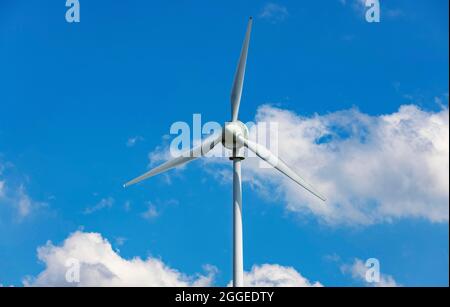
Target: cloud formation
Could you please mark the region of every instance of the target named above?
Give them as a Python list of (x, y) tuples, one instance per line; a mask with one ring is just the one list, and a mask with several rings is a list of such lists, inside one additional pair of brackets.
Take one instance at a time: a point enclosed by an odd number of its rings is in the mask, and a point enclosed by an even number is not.
[[(356, 14), (361, 17), (365, 17), (366, 11), (372, 6), (372, 2), (371, 1), (361, 0), (339, 0), (339, 1), (344, 7), (347, 6), (351, 7)], [(391, 8), (385, 3), (379, 0), (381, 12), (381, 16), (385, 16), (389, 18), (396, 18), (405, 16), (405, 12), (402, 10), (398, 8)], [(366, 3), (367, 1), (368, 5), (366, 7)]]
[(253, 265), (251, 272), (245, 272), (244, 277), (244, 285), (248, 287), (322, 287), (322, 284), (318, 282), (312, 282), (304, 277), (292, 267), (286, 267), (275, 264), (264, 264), (262, 265)]
[[(253, 122), (260, 123), (250, 128), (250, 137), (256, 140), (256, 133), (260, 125), (267, 127), (278, 127), (278, 131), (272, 134), (271, 142), (278, 143), (278, 154), (289, 165), (327, 197), (326, 204), (319, 201), (282, 174), (271, 168), (261, 168), (260, 158), (248, 157), (243, 165), (243, 180), (250, 184), (252, 188), (271, 201), (282, 201), (288, 211), (302, 215), (314, 215), (327, 224), (367, 225), (393, 221), (406, 218), (420, 218), (435, 223), (449, 222), (449, 119), (448, 106), (441, 104), (441, 111), (433, 112), (421, 110), (417, 105), (403, 105), (394, 113), (374, 116), (363, 113), (356, 109), (343, 110), (323, 115), (316, 115), (305, 117), (286, 110), (268, 105), (261, 105)], [(229, 169), (216, 167), (220, 164), (225, 163), (224, 159), (210, 159), (201, 159), (215, 169), (204, 168), (220, 181), (229, 181), (232, 177)], [(163, 146), (149, 154), (152, 164), (170, 158), (169, 150)], [(219, 145), (215, 150), (222, 151)], [(273, 121), (278, 125), (269, 125)]]
[(146, 210), (147, 211), (142, 212), (141, 215), (144, 219), (149, 220), (151, 220), (159, 216), (159, 212), (157, 211), (156, 206), (150, 202), (146, 205), (148, 206)]
[(109, 197), (101, 199), (95, 206), (89, 207), (84, 210), (84, 214), (88, 215), (98, 211), (112, 207), (115, 201), (114, 198), (110, 197)]
[(128, 147), (133, 147), (139, 142), (143, 141), (144, 139), (143, 137), (139, 136), (133, 136), (135, 137), (131, 137), (127, 140), (126, 145)]
[[(204, 265), (203, 269), (205, 273), (190, 276), (168, 266), (160, 259), (150, 257), (144, 260), (138, 257), (126, 260), (113, 250), (111, 244), (98, 233), (90, 233), (78, 231), (69, 236), (61, 245), (55, 245), (50, 242), (38, 248), (38, 259), (45, 265), (45, 269), (35, 277), (28, 277), (24, 279), (24, 285), (29, 286), (183, 286), (213, 286), (217, 268), (211, 265)], [(297, 286), (312, 287), (323, 286), (318, 282), (311, 282), (291, 267), (285, 267), (275, 264), (254, 265), (251, 271), (244, 274), (245, 286)], [(75, 262), (79, 265), (79, 282), (69, 282), (66, 277), (71, 271)]]
[(277, 23), (283, 21), (288, 17), (289, 13), (286, 7), (275, 3), (267, 3), (263, 8), (258, 16), (259, 18), (267, 20), (273, 23)]
[(343, 273), (351, 275), (354, 280), (361, 281), (367, 286), (380, 287), (396, 287), (400, 286), (394, 279), (391, 275), (384, 274), (380, 274), (380, 278), (379, 282), (371, 283), (366, 282), (366, 274), (368, 269), (364, 263), (361, 259), (356, 258), (352, 264), (345, 264), (341, 266), (341, 270)]
[[(313, 214), (330, 224), (354, 224), (365, 225), (382, 222), (388, 222), (402, 218), (421, 218), (433, 222), (449, 222), (449, 115), (447, 106), (438, 112), (427, 112), (413, 105), (404, 105), (395, 113), (377, 116), (368, 115), (354, 109), (309, 117), (304, 117), (289, 111), (267, 105), (258, 108), (255, 122), (275, 122), (279, 123), (278, 140), (278, 150), (280, 157), (290, 165), (328, 197), (328, 201), (324, 205), (288, 179), (273, 169), (260, 168), (257, 158), (248, 158), (244, 164), (256, 190), (263, 192), (269, 190), (272, 200), (275, 190), (290, 212)], [(251, 135), (255, 135), (256, 127), (251, 130)]]
[(6, 166), (0, 162), (0, 206), (4, 206), (18, 221), (21, 221), (32, 213), (40, 208), (49, 206), (44, 202), (39, 202), (32, 199), (27, 192), (25, 185), (22, 183), (17, 184), (12, 182), (4, 173)]
[[(206, 266), (206, 275), (198, 274), (194, 276), (188, 276), (166, 265), (159, 259), (150, 257), (144, 260), (138, 257), (129, 260), (123, 258), (113, 250), (111, 244), (98, 233), (87, 233), (78, 231), (72, 234), (59, 246), (53, 245), (50, 241), (44, 246), (38, 248), (38, 257), (47, 267), (35, 278), (29, 277), (24, 280), (24, 284), (30, 286), (209, 286), (213, 282), (215, 271), (214, 267)], [(78, 261), (80, 270), (79, 282), (71, 283), (66, 280), (66, 275), (74, 259)]]

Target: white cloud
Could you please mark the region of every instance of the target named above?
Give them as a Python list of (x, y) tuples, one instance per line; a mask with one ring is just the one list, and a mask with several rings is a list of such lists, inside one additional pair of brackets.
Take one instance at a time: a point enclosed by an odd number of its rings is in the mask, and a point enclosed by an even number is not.
[(379, 282), (373, 283), (368, 283), (366, 280), (366, 273), (368, 269), (364, 263), (361, 259), (356, 258), (352, 264), (345, 264), (341, 266), (341, 271), (346, 274), (351, 274), (352, 278), (358, 281), (362, 281), (365, 285), (369, 286), (382, 287), (396, 287), (400, 286), (394, 279), (391, 275), (380, 274), (380, 278)]
[(33, 203), (31, 199), (27, 194), (24, 187), (20, 186), (17, 192), (17, 208), (19, 215), (19, 216), (24, 217), (29, 215), (32, 209), (33, 205)]
[[(148, 155), (149, 163), (147, 166), (148, 169), (151, 169), (162, 163), (174, 158), (174, 154), (179, 154), (183, 152), (183, 150), (179, 150), (176, 148), (170, 148), (171, 144), (170, 139), (170, 135), (163, 135), (163, 144), (157, 147), (152, 151)], [(168, 185), (172, 185), (172, 178), (180, 176), (179, 171), (186, 169), (186, 163), (176, 167), (168, 172), (165, 172), (157, 176), (163, 179), (164, 182)]]
[(275, 23), (283, 21), (288, 17), (289, 13), (286, 7), (275, 3), (267, 3), (263, 8), (258, 17), (269, 21)]
[[(246, 158), (244, 165), (243, 180), (262, 195), (272, 201), (283, 200), (287, 210), (301, 215), (312, 214), (329, 224), (368, 225), (376, 223), (389, 222), (404, 218), (420, 218), (433, 222), (449, 222), (449, 121), (448, 106), (443, 106), (439, 112), (427, 112), (414, 105), (402, 105), (396, 113), (376, 116), (365, 114), (355, 109), (334, 112), (329, 114), (304, 117), (289, 111), (267, 105), (258, 108), (255, 122), (278, 122), (278, 150), (280, 157), (284, 160), (328, 197), (326, 204), (317, 200), (293, 182), (273, 169), (260, 168), (259, 158)], [(225, 181), (230, 179), (230, 170), (217, 168), (217, 163), (225, 163), (224, 159), (211, 159), (202, 159), (204, 163), (213, 165), (216, 180)], [(152, 164), (165, 158), (169, 155), (168, 147), (161, 146), (149, 155)], [(251, 136), (255, 137), (256, 125), (250, 131)]]
[(127, 140), (126, 145), (128, 147), (133, 147), (139, 142), (144, 140), (144, 138), (140, 136), (133, 136), (135, 137), (131, 137)]
[(365, 18), (366, 11), (367, 9), (366, 4), (366, 0), (339, 0), (340, 3), (344, 6), (349, 6), (353, 10), (356, 15), (362, 18)]
[(155, 164), (162, 162), (160, 161), (165, 161), (173, 158), (170, 151), (169, 145), (165, 144), (166, 145), (158, 146), (152, 151), (148, 154), (149, 163), (148, 168), (155, 166)]
[[(18, 221), (20, 222), (29, 217), (40, 209), (48, 207), (48, 203), (34, 200), (28, 193), (25, 184), (28, 180), (27, 176), (22, 176), (15, 174), (15, 167), (11, 162), (5, 161), (7, 162), (0, 161), (0, 209), (6, 209), (4, 212), (11, 216), (5, 219)], [(0, 216), (1, 220), (4, 216)]]
[(159, 215), (159, 213), (156, 208), (152, 203), (149, 203), (146, 211), (144, 211), (141, 215), (144, 219), (151, 220), (155, 218)]
[[(195, 274), (190, 276), (168, 266), (160, 259), (150, 257), (145, 260), (138, 257), (130, 259), (124, 259), (112, 248), (111, 244), (98, 233), (89, 233), (78, 231), (69, 236), (61, 245), (55, 245), (50, 242), (38, 248), (38, 258), (45, 265), (45, 269), (35, 277), (28, 276), (24, 280), (24, 285), (29, 286), (201, 286), (213, 286), (215, 276), (218, 271), (216, 267), (209, 265), (203, 265), (204, 274)], [(273, 286), (282, 287), (296, 286), (307, 287), (319, 287), (323, 285), (318, 282), (312, 282), (304, 277), (292, 267), (286, 267), (275, 264), (254, 265), (251, 271), (244, 274), (245, 285), (255, 287)], [(74, 259), (78, 261), (80, 266), (79, 282), (71, 283), (66, 281), (66, 275), (72, 264)]]
[[(353, 9), (353, 10), (358, 16), (365, 17), (366, 12), (369, 8), (371, 6), (366, 6), (366, 0), (339, 0), (339, 1), (343, 6), (347, 6), (347, 5)], [(389, 18), (396, 18), (401, 17), (405, 15), (405, 13), (403, 10), (396, 8), (391, 8), (387, 7), (386, 3), (380, 1), (381, 17), (385, 16)]]
[(178, 200), (172, 198), (172, 199), (163, 200), (159, 199), (157, 199), (153, 202), (154, 201), (150, 201), (146, 202), (147, 208), (145, 211), (141, 213), (141, 217), (148, 220), (152, 220), (161, 215), (165, 209), (165, 208), (173, 206), (177, 206), (179, 204)]
[(31, 213), (41, 208), (49, 206), (44, 202), (39, 202), (32, 199), (28, 194), (23, 184), (22, 184), (17, 187), (11, 187), (5, 179), (0, 180), (0, 205), (5, 205), (8, 207), (13, 209), (14, 214), (20, 222), (25, 218), (31, 215)]
[(318, 282), (312, 282), (304, 277), (292, 267), (287, 267), (276, 264), (264, 264), (262, 265), (254, 265), (250, 272), (245, 272), (244, 277), (244, 285), (248, 287), (320, 287), (323, 285)]
[(109, 197), (101, 199), (95, 206), (89, 207), (84, 210), (84, 214), (88, 215), (101, 210), (103, 209), (110, 208), (112, 207), (115, 201), (114, 198), (110, 197)]
[[(449, 116), (447, 107), (438, 112), (426, 112), (413, 105), (407, 105), (400, 107), (399, 111), (388, 115), (371, 116), (354, 109), (309, 117), (302, 117), (292, 112), (265, 105), (257, 110), (256, 122), (279, 122), (278, 140), (280, 156), (290, 165), (327, 196), (328, 200), (325, 204), (318, 201), (304, 190), (273, 169), (264, 169), (259, 167), (258, 158), (248, 158), (245, 164), (247, 175), (259, 182), (255, 187), (257, 191), (270, 190), (271, 200), (276, 195), (283, 199), (289, 211), (300, 213), (311, 213), (331, 224), (355, 224), (364, 225), (382, 222), (388, 222), (401, 218), (422, 218), (432, 222), (449, 222)], [(254, 136), (255, 128), (251, 132)]]
[[(38, 248), (38, 258), (47, 266), (36, 278), (30, 277), (25, 279), (24, 284), (31, 286), (211, 286), (217, 269), (211, 266), (205, 266), (206, 275), (198, 274), (194, 276), (188, 276), (166, 265), (159, 259), (149, 257), (145, 260), (138, 257), (131, 259), (124, 259), (112, 249), (111, 244), (98, 233), (87, 233), (78, 231), (70, 235), (61, 246), (56, 246), (49, 242), (44, 246)], [(80, 264), (80, 278), (79, 283), (68, 283), (65, 278), (68, 268), (66, 264), (69, 259), (77, 259)]]

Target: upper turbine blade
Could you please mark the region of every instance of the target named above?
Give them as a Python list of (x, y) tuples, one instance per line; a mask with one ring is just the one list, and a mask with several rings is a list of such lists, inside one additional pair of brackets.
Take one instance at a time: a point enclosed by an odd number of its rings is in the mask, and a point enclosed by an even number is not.
[(252, 25), (252, 17), (248, 20), (247, 30), (242, 48), (240, 57), (237, 69), (235, 74), (233, 86), (231, 94), (232, 121), (237, 121), (238, 117), (239, 108), (242, 92), (245, 72), (250, 36)]
[(304, 179), (297, 174), (279, 158), (272, 154), (268, 149), (261, 145), (251, 141), (241, 136), (237, 136), (238, 140), (244, 144), (248, 148), (258, 155), (262, 159), (267, 162), (279, 171), (284, 174), (304, 188), (317, 197), (323, 201), (326, 201), (326, 198), (311, 185), (304, 180)]
[(222, 131), (219, 133), (217, 133), (207, 138), (202, 144), (198, 146), (193, 148), (187, 152), (178, 157), (168, 161), (136, 178), (124, 184), (124, 187), (127, 187), (168, 170), (186, 163), (205, 155), (215, 146), (222, 141)]

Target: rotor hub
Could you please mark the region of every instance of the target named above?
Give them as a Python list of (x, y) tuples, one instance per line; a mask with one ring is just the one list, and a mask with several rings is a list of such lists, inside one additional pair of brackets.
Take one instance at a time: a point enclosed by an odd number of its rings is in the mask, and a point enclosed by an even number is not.
[(222, 142), (224, 146), (228, 149), (233, 150), (239, 149), (243, 146), (242, 142), (238, 142), (238, 136), (242, 136), (244, 138), (248, 138), (249, 132), (249, 131), (245, 124), (239, 121), (235, 121), (233, 122), (229, 122), (225, 124), (224, 131), (224, 136)]

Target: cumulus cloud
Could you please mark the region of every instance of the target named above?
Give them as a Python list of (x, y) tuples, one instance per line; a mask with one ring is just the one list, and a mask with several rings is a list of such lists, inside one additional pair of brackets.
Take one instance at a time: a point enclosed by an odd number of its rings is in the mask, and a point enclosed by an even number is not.
[(356, 258), (352, 264), (345, 264), (341, 266), (341, 270), (343, 273), (351, 275), (352, 278), (363, 283), (368, 286), (381, 287), (396, 287), (400, 286), (394, 279), (391, 275), (384, 274), (380, 274), (379, 282), (370, 283), (366, 281), (366, 276), (368, 269), (365, 264), (361, 259)]
[[(215, 277), (218, 271), (216, 267), (207, 264), (203, 266), (204, 274), (187, 275), (166, 265), (161, 259), (150, 257), (144, 260), (138, 257), (127, 259), (120, 256), (117, 251), (114, 251), (110, 243), (98, 233), (90, 233), (78, 231), (69, 236), (61, 245), (55, 245), (51, 242), (38, 248), (38, 259), (45, 265), (45, 269), (35, 277), (29, 276), (24, 279), (24, 285), (29, 286), (172, 286), (213, 286)], [(245, 286), (256, 287), (263, 287), (267, 286), (284, 287), (296, 286), (305, 287), (321, 287), (322, 283), (309, 281), (293, 268), (274, 264), (254, 265), (250, 272), (245, 272), (244, 277)], [(75, 263), (79, 269), (79, 274), (72, 275)], [(74, 283), (70, 281), (73, 276), (78, 276)]]
[(258, 16), (259, 18), (267, 20), (273, 23), (275, 23), (283, 21), (288, 17), (289, 13), (286, 7), (275, 3), (267, 3), (263, 8)]
[[(30, 286), (210, 286), (213, 282), (216, 270), (213, 266), (205, 266), (206, 274), (200, 274), (189, 276), (167, 266), (162, 260), (150, 257), (144, 260), (138, 257), (131, 259), (125, 259), (113, 250), (111, 244), (98, 233), (89, 233), (77, 231), (69, 236), (59, 247), (49, 242), (44, 246), (38, 248), (38, 258), (45, 264), (45, 268), (37, 277), (29, 277), (24, 280), (24, 284)], [(79, 275), (79, 282), (71, 283), (66, 280), (66, 276), (75, 262), (78, 262), (80, 270)]]
[[(327, 203), (322, 203), (283, 175), (271, 168), (261, 168), (260, 158), (248, 157), (243, 165), (243, 180), (269, 200), (282, 201), (288, 211), (296, 213), (302, 216), (310, 214), (314, 215), (327, 224), (368, 225), (376, 223), (390, 222), (405, 218), (419, 218), (438, 223), (449, 221), (449, 115), (447, 105), (442, 105), (440, 111), (433, 112), (421, 110), (417, 105), (403, 105), (395, 113), (380, 115), (369, 115), (354, 109), (333, 112), (325, 115), (301, 116), (290, 111), (264, 104), (258, 108), (255, 120), (257, 124), (250, 128), (250, 137), (255, 140), (258, 127), (278, 128), (277, 133), (270, 132), (272, 138), (269, 142), (277, 143), (279, 156), (289, 165), (320, 191), (327, 196)], [(205, 164), (213, 164), (214, 169), (212, 173), (218, 181), (226, 181), (231, 179), (229, 169), (217, 167), (219, 163), (225, 163), (223, 159), (201, 159)], [(148, 155), (152, 163), (170, 158), (169, 150), (164, 145)]]
[(265, 264), (261, 265), (254, 265), (250, 272), (244, 272), (244, 285), (250, 287), (320, 287), (323, 285), (318, 282), (312, 282), (307, 279), (301, 275), (298, 271), (291, 267), (287, 267), (276, 264)]
[[(258, 191), (270, 190), (271, 200), (275, 194), (285, 202), (287, 210), (298, 213), (312, 213), (328, 223), (333, 224), (341, 223), (366, 225), (381, 222), (388, 222), (401, 218), (422, 218), (432, 222), (449, 222), (449, 116), (447, 106), (438, 112), (427, 112), (413, 105), (404, 105), (395, 113), (377, 116), (367, 115), (355, 109), (308, 117), (304, 117), (286, 110), (264, 105), (259, 108), (256, 117), (256, 122), (275, 122), (279, 123), (278, 138), (278, 153), (284, 160), (327, 196), (328, 200), (325, 204), (318, 201), (290, 180), (273, 169), (260, 168), (259, 161), (255, 158), (248, 158), (244, 166), (250, 177), (259, 183), (254, 187)], [(250, 131), (254, 138), (256, 126)]]

